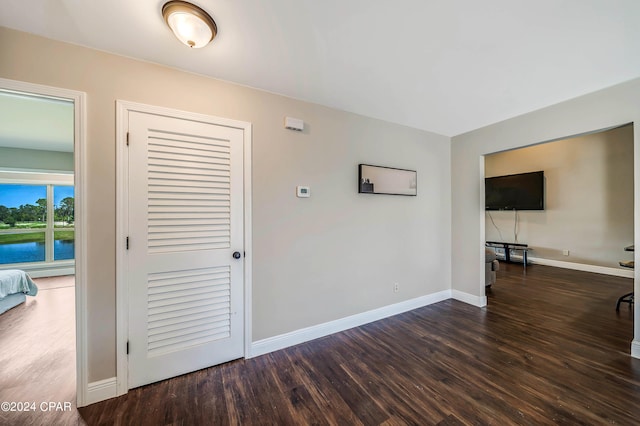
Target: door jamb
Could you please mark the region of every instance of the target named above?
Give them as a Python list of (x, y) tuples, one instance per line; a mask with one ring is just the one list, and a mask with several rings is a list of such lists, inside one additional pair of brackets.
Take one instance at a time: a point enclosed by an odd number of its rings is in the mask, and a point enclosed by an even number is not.
[(243, 222), (244, 232), (244, 330), (244, 357), (249, 358), (251, 353), (252, 331), (252, 271), (251, 198), (252, 191), (251, 184), (251, 163), (252, 127), (251, 123), (219, 117), (121, 100), (116, 100), (116, 268), (116, 391), (118, 396), (128, 393), (128, 359), (126, 351), (128, 336), (128, 311), (129, 305), (125, 241), (128, 233), (127, 213), (129, 208), (128, 203), (128, 157), (126, 153), (128, 121), (128, 113), (135, 111), (144, 113), (185, 119), (243, 130), (243, 143), (244, 159), (243, 169), (244, 188), (243, 192), (244, 202)]
[(86, 214), (87, 210), (85, 181), (86, 175), (86, 119), (86, 93), (74, 90), (8, 79), (0, 78), (0, 89), (66, 99), (74, 101), (74, 187), (75, 197), (78, 202), (75, 203), (75, 321), (76, 343), (76, 406), (81, 407), (86, 405), (89, 390), (88, 375), (87, 320), (87, 297), (86, 293), (87, 263)]

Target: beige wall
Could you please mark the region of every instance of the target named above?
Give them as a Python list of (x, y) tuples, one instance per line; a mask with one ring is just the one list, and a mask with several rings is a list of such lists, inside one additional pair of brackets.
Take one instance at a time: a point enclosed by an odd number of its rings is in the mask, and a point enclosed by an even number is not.
[[(451, 288), (450, 239), (451, 203), (449, 138), (311, 104), (143, 62), (0, 28), (0, 77), (87, 92), (88, 108), (87, 185), (89, 382), (115, 376), (115, 124), (115, 101), (119, 99), (208, 114), (253, 123), (253, 341), (265, 338)], [(357, 194), (358, 162), (418, 170), (418, 197)], [(303, 119), (307, 127), (303, 134), (283, 129), (284, 115)], [(310, 185), (312, 197), (304, 200), (295, 197), (295, 185)], [(393, 294), (392, 283), (399, 282), (401, 291)]]
[(56, 172), (60, 171), (69, 172), (73, 172), (74, 166), (74, 158), (73, 153), (13, 148), (0, 147), (0, 169), (21, 170), (30, 170), (46, 172)]
[[(555, 260), (618, 268), (618, 260), (630, 260), (632, 254), (623, 252), (623, 247), (633, 244), (633, 126), (629, 125), (616, 129), (485, 156), (485, 177), (543, 170), (545, 175), (545, 211), (518, 211), (518, 241), (527, 244), (534, 249), (529, 255), (534, 258)], [(487, 241), (515, 241), (514, 229), (515, 216), (513, 211), (493, 211), (486, 214), (485, 233)], [(569, 256), (562, 255), (563, 248), (569, 250)]]

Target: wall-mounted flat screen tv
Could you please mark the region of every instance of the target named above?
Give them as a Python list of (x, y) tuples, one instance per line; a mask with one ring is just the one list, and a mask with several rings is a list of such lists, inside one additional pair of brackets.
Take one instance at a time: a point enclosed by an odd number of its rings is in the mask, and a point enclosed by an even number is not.
[(533, 172), (501, 176), (485, 178), (485, 202), (486, 210), (544, 210), (544, 171)]

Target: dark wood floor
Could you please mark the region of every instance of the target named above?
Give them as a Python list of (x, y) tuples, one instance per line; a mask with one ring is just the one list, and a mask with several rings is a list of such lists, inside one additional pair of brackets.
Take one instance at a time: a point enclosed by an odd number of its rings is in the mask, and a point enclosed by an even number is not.
[[(632, 290), (632, 280), (535, 265), (528, 268), (525, 276), (521, 266), (503, 264), (497, 282), (488, 293), (489, 307), (481, 309), (450, 300), (250, 360), (236, 361), (129, 391), (127, 395), (79, 409), (83, 420), (90, 425), (196, 425), (253, 424), (296, 425), (300, 424), (373, 425), (417, 424), (421, 425), (512, 424), (638, 424), (640, 417), (640, 360), (630, 358), (629, 349), (633, 334), (632, 312), (625, 307), (617, 314), (615, 308), (616, 297)], [(72, 418), (64, 414), (58, 420), (64, 424)]]
[[(34, 279), (39, 289), (38, 294), (34, 297), (27, 296), (26, 302), (0, 315), (0, 402), (29, 403), (28, 408), (35, 408), (34, 412), (8, 412), (0, 409), (0, 425), (49, 424), (77, 424), (82, 421), (76, 409), (75, 324), (75, 289), (73, 276)], [(48, 405), (40, 405), (49, 402), (69, 403), (72, 410), (62, 414), (50, 410)]]

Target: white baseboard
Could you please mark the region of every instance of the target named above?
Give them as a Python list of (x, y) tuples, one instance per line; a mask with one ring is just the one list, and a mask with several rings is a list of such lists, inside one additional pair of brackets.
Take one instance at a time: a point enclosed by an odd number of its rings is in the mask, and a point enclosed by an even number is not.
[(478, 307), (483, 307), (487, 305), (487, 296), (477, 296), (456, 290), (452, 290), (452, 298), (459, 301)]
[(69, 261), (62, 261), (46, 263), (39, 263), (31, 264), (27, 263), (17, 264), (4, 264), (1, 269), (19, 269), (28, 273), (31, 278), (37, 278), (70, 275), (75, 275), (75, 263), (74, 259)]
[(631, 344), (631, 355), (632, 357), (640, 359), (640, 341), (636, 340), (633, 340)]
[(528, 259), (530, 263), (535, 264), (558, 267), (562, 268), (603, 274), (628, 278), (634, 278), (634, 271), (630, 269), (623, 269), (611, 267), (591, 265), (579, 263), (563, 261), (529, 257)]
[(28, 272), (28, 274), (33, 278), (37, 278), (50, 277), (70, 275), (75, 275), (75, 267), (68, 267), (66, 268), (47, 269)]
[(117, 396), (116, 384), (117, 382), (116, 377), (106, 379), (90, 383), (88, 385), (85, 403), (87, 405), (113, 398)]
[(451, 290), (445, 290), (440, 292), (424, 296), (387, 306), (365, 312), (340, 319), (294, 331), (280, 335), (260, 340), (252, 343), (250, 349), (250, 354), (246, 354), (246, 358), (252, 358), (329, 335), (415, 309), (449, 299), (451, 298)]

